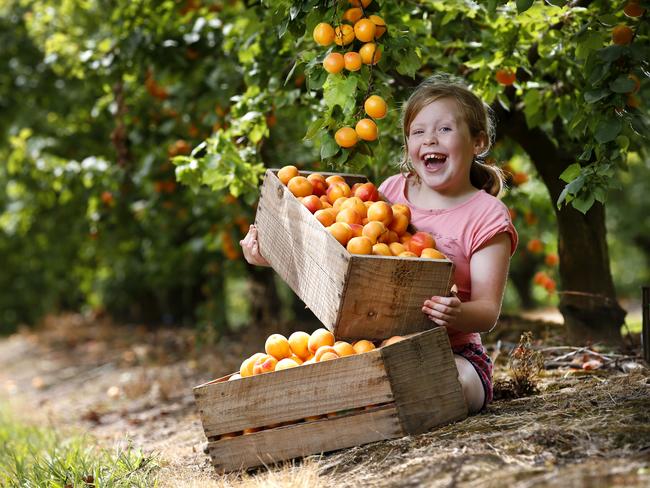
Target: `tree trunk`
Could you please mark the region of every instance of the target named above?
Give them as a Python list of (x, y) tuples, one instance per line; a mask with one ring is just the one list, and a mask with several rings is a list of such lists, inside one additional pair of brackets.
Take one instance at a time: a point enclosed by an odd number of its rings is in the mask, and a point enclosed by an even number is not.
[(577, 153), (559, 149), (544, 131), (538, 128), (529, 129), (523, 113), (516, 110), (506, 112), (501, 110), (498, 114), (500, 123), (499, 130), (519, 144), (529, 155), (548, 190), (558, 221), (558, 243), (561, 285), (559, 309), (563, 316), (571, 342), (578, 343), (604, 342), (618, 345), (621, 341), (620, 329), (623, 324), (626, 313), (618, 303), (610, 268), (606, 232), (604, 207), (597, 203), (584, 215), (571, 206), (563, 205), (559, 211), (555, 204), (564, 186), (559, 177), (564, 169), (578, 160)]
[(526, 253), (519, 257), (516, 268), (512, 267), (510, 269), (510, 278), (518, 294), (523, 309), (531, 309), (534, 305), (534, 300), (532, 295), (531, 282), (537, 268), (539, 261), (535, 259), (531, 253)]

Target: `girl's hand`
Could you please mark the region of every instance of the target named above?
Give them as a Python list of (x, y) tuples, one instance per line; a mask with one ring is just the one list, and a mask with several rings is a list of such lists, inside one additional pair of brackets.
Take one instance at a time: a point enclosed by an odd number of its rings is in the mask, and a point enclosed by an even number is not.
[(259, 245), (257, 235), (257, 230), (254, 225), (250, 225), (248, 233), (240, 243), (245, 258), (247, 262), (253, 265), (266, 266), (271, 266), (268, 262), (261, 254), (259, 250)]
[(427, 300), (425, 300), (422, 310), (425, 315), (432, 321), (438, 325), (447, 327), (452, 326), (456, 322), (461, 310), (461, 302), (454, 293), (454, 295), (449, 297), (434, 296)]

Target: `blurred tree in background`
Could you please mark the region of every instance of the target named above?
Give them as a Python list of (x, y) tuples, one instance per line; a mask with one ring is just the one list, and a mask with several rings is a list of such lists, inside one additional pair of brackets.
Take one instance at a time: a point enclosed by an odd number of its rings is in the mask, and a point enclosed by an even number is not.
[[(285, 316), (301, 317), (305, 310), (268, 269), (253, 269), (243, 263), (237, 243), (253, 220), (259, 180), (265, 168), (294, 164), (302, 168), (364, 173), (377, 183), (396, 171), (402, 144), (399, 119), (401, 103), (424, 77), (440, 71), (461, 75), (497, 112), (498, 136), (490, 161), (508, 171), (510, 188), (505, 197), (521, 236), (521, 245), (512, 263), (507, 307), (558, 304), (575, 336), (616, 339), (623, 317), (615, 288), (633, 295), (648, 276), (650, 221), (642, 182), (647, 180), (648, 25), (645, 1), (630, 11), (626, 2), (590, 1), (445, 2), (363, 1), (363, 15), (380, 15), (388, 29), (377, 42), (383, 55), (376, 65), (364, 65), (359, 71), (328, 74), (321, 65), (326, 54), (360, 49), (358, 40), (346, 46), (319, 47), (311, 34), (320, 21), (337, 26), (353, 2), (329, 0), (289, 0), (43, 1), (17, 0), (0, 2), (0, 59), (7, 68), (0, 73), (0, 155), (7, 163), (0, 168), (0, 326), (7, 332), (21, 322), (33, 323), (47, 311), (87, 308), (103, 310), (122, 320), (199, 324), (222, 331), (238, 323), (277, 320), (280, 302)], [(380, 139), (343, 150), (334, 142), (334, 131), (359, 119), (365, 97), (379, 93), (389, 104), (388, 116), (378, 122)]]

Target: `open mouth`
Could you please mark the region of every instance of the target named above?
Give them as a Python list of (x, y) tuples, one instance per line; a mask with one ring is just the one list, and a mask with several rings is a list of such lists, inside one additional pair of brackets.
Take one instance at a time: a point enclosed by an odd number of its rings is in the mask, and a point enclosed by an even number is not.
[(443, 165), (446, 162), (447, 156), (443, 154), (439, 153), (427, 153), (422, 156), (423, 161), (426, 169), (436, 169)]

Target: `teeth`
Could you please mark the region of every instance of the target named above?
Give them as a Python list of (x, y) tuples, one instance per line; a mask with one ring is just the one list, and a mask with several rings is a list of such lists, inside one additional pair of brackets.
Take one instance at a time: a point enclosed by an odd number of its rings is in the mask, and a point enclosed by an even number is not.
[(427, 162), (437, 161), (435, 160), (441, 161), (447, 158), (443, 155), (435, 154), (430, 154), (432, 153), (428, 154), (424, 154), (423, 159), (426, 163)]

